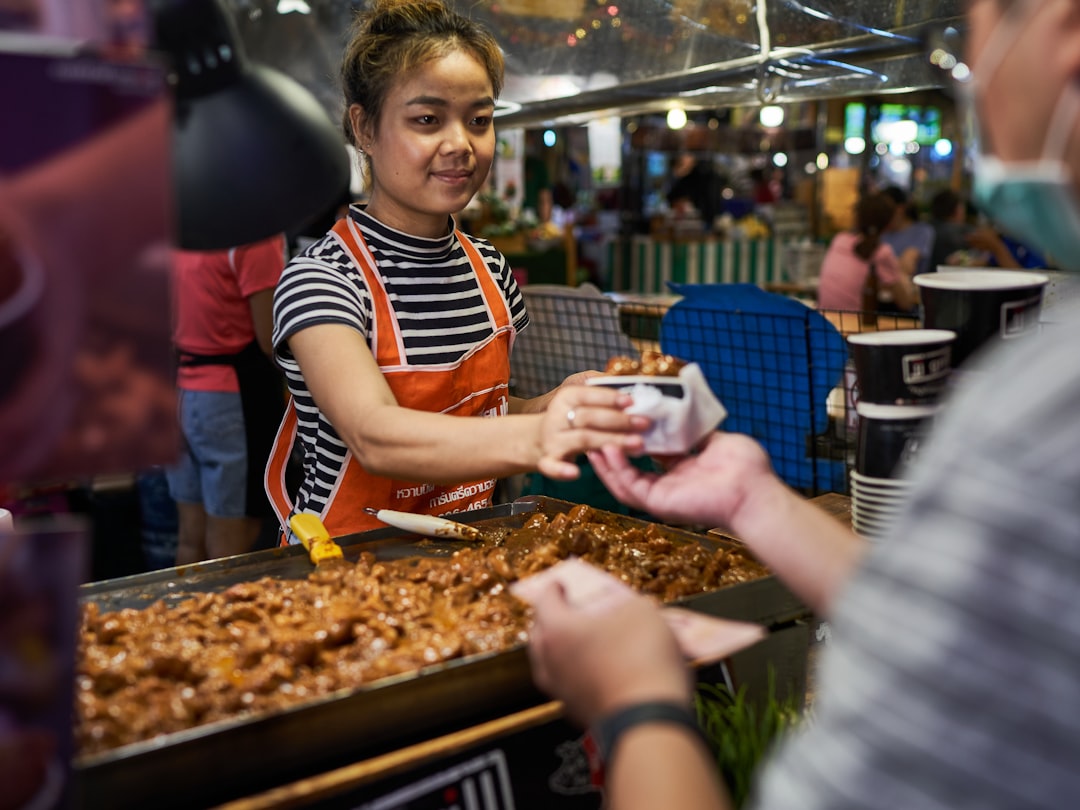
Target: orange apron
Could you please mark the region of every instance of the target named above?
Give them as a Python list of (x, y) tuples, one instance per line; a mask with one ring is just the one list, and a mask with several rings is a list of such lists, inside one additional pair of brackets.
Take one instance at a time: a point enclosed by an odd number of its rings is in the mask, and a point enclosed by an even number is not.
[[(493, 334), (454, 363), (428, 366), (407, 366), (403, 338), (375, 262), (358, 227), (349, 216), (335, 224), (333, 233), (364, 276), (372, 300), (373, 314), (371, 345), (376, 360), (400, 407), (459, 416), (499, 416), (509, 412), (510, 351), (516, 332), (496, 277), (467, 237), (458, 231), (457, 238), (464, 248), (482, 292)], [(370, 474), (348, 453), (342, 470), (320, 517), (332, 537), (383, 527), (383, 523), (363, 512), (364, 506), (428, 514), (444, 514), (489, 507), (496, 480), (492, 479), (449, 485), (390, 479)], [(295, 509), (285, 487), (284, 471), (297, 431), (297, 414), (291, 398), (266, 469), (266, 490), (283, 528)], [(283, 545), (292, 534), (286, 531)]]

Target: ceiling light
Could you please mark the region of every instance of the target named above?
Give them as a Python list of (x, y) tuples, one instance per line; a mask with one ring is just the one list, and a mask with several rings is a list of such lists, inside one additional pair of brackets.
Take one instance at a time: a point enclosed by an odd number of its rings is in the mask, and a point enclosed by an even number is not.
[(916, 141), (918, 134), (918, 125), (916, 121), (908, 119), (879, 123), (875, 129), (875, 136), (879, 141), (908, 143)]
[(311, 14), (311, 8), (305, 0), (279, 0), (276, 11), (279, 15), (283, 15), (294, 12), (302, 14)]
[(762, 126), (769, 128), (775, 128), (781, 126), (785, 120), (785, 115), (783, 107), (776, 105), (767, 105), (762, 107), (759, 113), (759, 120)]
[(685, 111), (681, 108), (673, 108), (667, 112), (667, 125), (670, 129), (677, 130), (682, 129), (687, 124), (687, 116)]

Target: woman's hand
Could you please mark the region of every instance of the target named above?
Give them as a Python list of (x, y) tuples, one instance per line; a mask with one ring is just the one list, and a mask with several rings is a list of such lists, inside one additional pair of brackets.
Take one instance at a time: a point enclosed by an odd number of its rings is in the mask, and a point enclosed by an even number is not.
[(645, 417), (627, 414), (625, 410), (634, 400), (628, 395), (606, 387), (563, 384), (554, 392), (540, 420), (537, 440), (540, 456), (537, 469), (547, 477), (559, 480), (574, 480), (581, 474), (573, 459), (579, 454), (608, 445), (630, 455), (637, 455), (643, 452), (644, 444), (641, 433), (649, 428), (651, 421)]
[(539, 396), (528, 399), (512, 398), (511, 403), (511, 413), (532, 414), (537, 414), (545, 412), (557, 393), (566, 388), (585, 385), (586, 381), (593, 377), (602, 376), (602, 372), (595, 370), (586, 370), (572, 374), (565, 378), (559, 386)]
[(558, 388), (580, 385), (585, 385), (588, 380), (595, 377), (604, 376), (604, 373), (598, 370), (591, 369), (572, 374), (565, 378)]

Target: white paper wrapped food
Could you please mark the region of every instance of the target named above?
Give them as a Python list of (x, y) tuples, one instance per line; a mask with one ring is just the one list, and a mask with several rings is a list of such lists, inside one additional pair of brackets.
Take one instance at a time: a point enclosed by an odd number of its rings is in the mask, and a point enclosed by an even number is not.
[(716, 429), (727, 415), (726, 409), (713, 393), (696, 362), (681, 367), (677, 376), (625, 375), (606, 375), (589, 378), (586, 384), (614, 387), (629, 394), (635, 401), (626, 411), (651, 418), (653, 424), (643, 436), (645, 453), (658, 455), (687, 453), (709, 433)]

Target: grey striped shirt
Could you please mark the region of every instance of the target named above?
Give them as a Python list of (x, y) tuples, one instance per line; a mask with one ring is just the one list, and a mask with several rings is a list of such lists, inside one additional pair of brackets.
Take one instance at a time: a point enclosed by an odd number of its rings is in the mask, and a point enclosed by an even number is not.
[(909, 512), (891, 536), (873, 549), (836, 604), (830, 649), (825, 653), (813, 719), (781, 749), (762, 775), (754, 806), (762, 808), (886, 808), (1065, 808), (1080, 802), (1080, 326), (1080, 316), (1067, 325), (1048, 325), (1040, 337), (1014, 342), (978, 371), (964, 374), (912, 473), (917, 482)]

